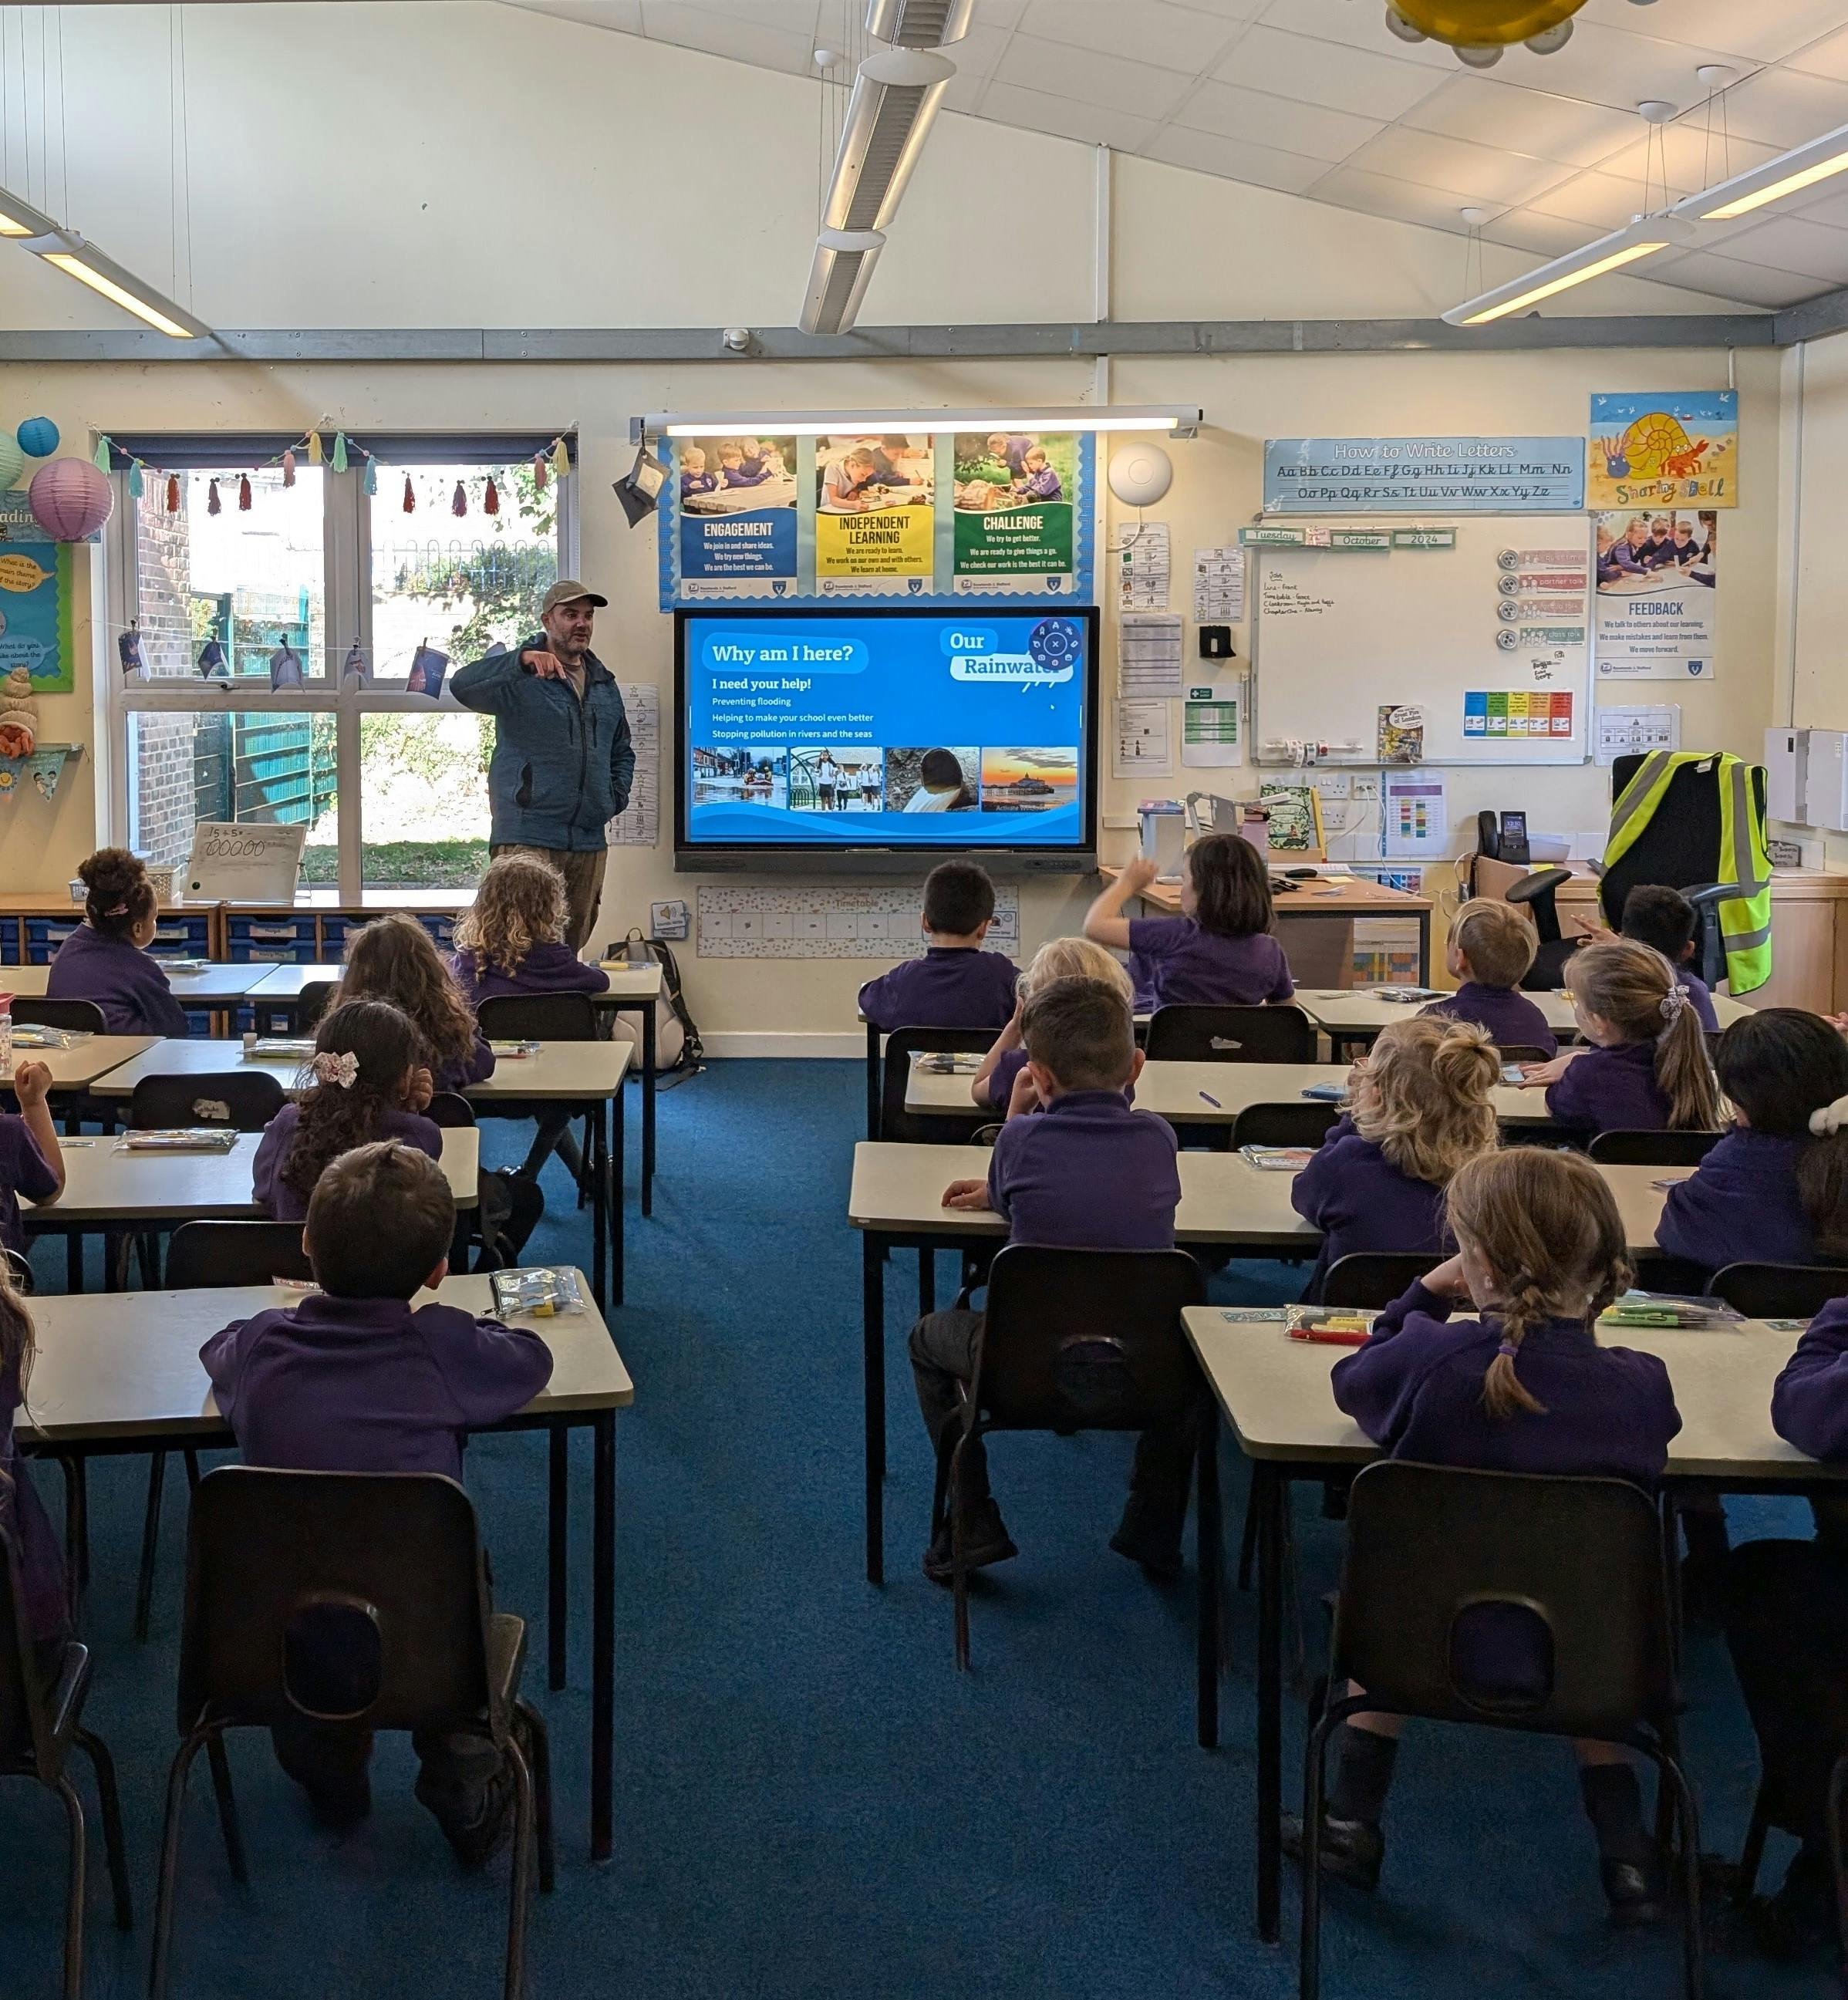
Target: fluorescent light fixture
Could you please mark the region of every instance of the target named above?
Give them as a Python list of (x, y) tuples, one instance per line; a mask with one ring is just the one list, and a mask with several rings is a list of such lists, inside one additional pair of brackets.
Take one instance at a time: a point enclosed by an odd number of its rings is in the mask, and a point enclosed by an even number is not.
[(175, 339), (210, 339), (210, 329), (73, 231), (54, 228), (23, 240), (23, 247), (164, 335)]
[(869, 0), (865, 25), (870, 35), (898, 47), (933, 48), (961, 40), (968, 30), (974, 0)]
[(851, 328), (856, 321), (886, 237), (877, 230), (854, 231), (824, 228), (818, 232), (809, 279), (797, 323), (804, 333), (833, 335)]
[(848, 104), (825, 203), (822, 223), (828, 229), (854, 231), (884, 229), (895, 214), (956, 65), (941, 54), (920, 49), (894, 49), (868, 58), (860, 64)]
[(1848, 126), (1843, 126), (1676, 203), (1668, 213), (1707, 220), (1728, 220), (1748, 214), (1777, 200), (1848, 170)]
[(761, 411), (717, 413), (659, 413), (630, 419), (632, 438), (646, 432), (684, 438), (720, 437), (756, 432), (778, 436), (813, 436), (911, 432), (1164, 432), (1186, 438), (1196, 435), (1204, 414), (1199, 407), (1086, 405), (1029, 409), (950, 410), (923, 408), (826, 411)]
[(21, 239), (39, 236), (54, 230), (57, 225), (47, 216), (5, 190), (0, 188), (0, 238)]
[(1686, 221), (1658, 215), (1641, 218), (1579, 248), (1445, 312), (1441, 317), (1449, 325), (1471, 326), (1484, 325), (1527, 307), (1569, 289), (1628, 266), (1686, 238), (1690, 227)]

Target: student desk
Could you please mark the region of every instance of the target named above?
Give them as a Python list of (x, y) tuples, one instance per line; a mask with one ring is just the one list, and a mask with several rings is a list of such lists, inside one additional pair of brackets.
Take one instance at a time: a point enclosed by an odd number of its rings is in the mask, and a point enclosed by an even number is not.
[[(1252, 1506), (1256, 1511), (1259, 1602), (1257, 1730), (1257, 1920), (1259, 1938), (1273, 1943), (1278, 1937), (1280, 1866), (1283, 1531), (1291, 1480), (1357, 1468), (1377, 1456), (1376, 1449), (1335, 1405), (1328, 1378), (1335, 1362), (1352, 1350), (1290, 1341), (1281, 1324), (1240, 1318), (1236, 1308), (1194, 1307), (1183, 1312), (1183, 1325), (1236, 1439), (1252, 1466)], [(1666, 1481), (1676, 1486), (1787, 1493), (1848, 1481), (1848, 1469), (1822, 1467), (1776, 1436), (1769, 1417), (1772, 1386), (1798, 1338), (1756, 1321), (1714, 1330), (1606, 1329), (1603, 1340), (1659, 1355), (1668, 1367), (1684, 1428), (1669, 1446)], [(1638, 1191), (1619, 1189), (1627, 1220), (1645, 1206)], [(1607, 1171), (1650, 1175), (1648, 1168)]]
[[(144, 1035), (88, 1034), (65, 1047), (29, 1048), (16, 1044), (15, 1064), (29, 1060), (43, 1063), (51, 1073), (51, 1097), (69, 1099), (84, 1092), (100, 1078), (161, 1043), (158, 1038)], [(68, 1128), (74, 1133), (77, 1130), (74, 1111)]]
[[(181, 970), (164, 965), (175, 998), (187, 1010), (222, 1013), (252, 997), (263, 978), (273, 968), (263, 965), (212, 963), (196, 970)], [(21, 998), (45, 998), (51, 967), (47, 964), (0, 965), (0, 988)]]
[[(20, 1440), (42, 1452), (85, 1457), (224, 1445), (230, 1442), (197, 1353), (204, 1341), (230, 1321), (290, 1304), (294, 1295), (279, 1287), (248, 1287), (138, 1294), (131, 1314), (123, 1297), (37, 1297), (32, 1303), (38, 1345), (30, 1400), (14, 1420)], [(579, 1426), (592, 1431), (591, 1858), (606, 1862), (612, 1853), (615, 1581), (615, 1412), (634, 1402), (633, 1384), (601, 1317), (589, 1306), (583, 1314), (524, 1321), (543, 1337), (555, 1357), (552, 1380), (531, 1405), (495, 1429), (545, 1429), (550, 1436), (548, 1612), (551, 1687), (564, 1686), (567, 1592), (568, 1431)], [(417, 1303), (436, 1297), (481, 1315), (493, 1311), (488, 1278), (449, 1277), (435, 1294), (419, 1293)]]
[[(1007, 1224), (992, 1212), (946, 1209), (941, 1201), (945, 1188), (957, 1179), (985, 1180), (992, 1155), (988, 1148), (856, 1141), (849, 1205), (849, 1223), (863, 1234), (863, 1306), (867, 1577), (875, 1585), (883, 1581), (883, 1481), (886, 1452), (884, 1255), (891, 1248), (917, 1248), (920, 1253), (920, 1307), (929, 1311), (929, 1252), (977, 1241), (1005, 1240)], [(1183, 1151), (1178, 1155), (1181, 1196), (1176, 1217), (1176, 1241), (1181, 1247), (1210, 1246), (1255, 1256), (1312, 1256), (1321, 1234), (1290, 1206), (1291, 1173), (1256, 1168), (1236, 1153)], [(1655, 1182), (1686, 1179), (1694, 1170), (1643, 1166), (1600, 1166), (1598, 1170), (1613, 1189), (1631, 1249), (1652, 1248), (1664, 1195)]]
[[(1392, 1001), (1381, 996), (1392, 988), (1359, 988), (1340, 991), (1299, 989), (1295, 996), (1296, 1003), (1329, 1037), (1337, 1054), (1343, 1047), (1370, 1043), (1385, 1026), (1419, 1013), (1445, 995), (1418, 1002)], [(1563, 989), (1525, 992), (1523, 996), (1536, 1004), (1551, 1032), (1561, 1040), (1576, 1040), (1578, 1032), (1572, 1001)], [(1711, 996), (1721, 1030), (1754, 1011), (1751, 1005), (1716, 991)]]
[[(1357, 918), (1402, 918), (1417, 924), (1419, 984), (1429, 982), (1432, 900), (1388, 887), (1357, 876), (1336, 880), (1305, 879), (1299, 887), (1274, 892), (1277, 934), (1287, 957), (1292, 952), (1288, 931), (1293, 925), (1311, 922), (1342, 923), (1350, 927)], [(1144, 908), (1149, 913), (1169, 915), (1180, 913), (1179, 880), (1157, 881), (1140, 893)], [(1292, 864), (1289, 858), (1273, 856), (1268, 864), (1273, 874), (1284, 873)], [(1115, 880), (1123, 872), (1120, 866), (1104, 865), (1098, 871), (1107, 880)], [(1341, 864), (1306, 864), (1337, 871)]]
[[(606, 962), (601, 966), (611, 981), (607, 992), (590, 995), (598, 1009), (611, 1012), (634, 1012), (640, 1017), (642, 1102), (641, 1161), (641, 1213), (651, 1214), (651, 1188), (655, 1155), (656, 1062), (656, 1002), (662, 991), (663, 975), (658, 964), (636, 966)], [(340, 964), (316, 962), (273, 965), (251, 995), (261, 1027), (273, 1019), (292, 1031), (304, 986), (319, 982), (339, 982), (346, 969)]]
[[(1301, 1103), (1308, 1087), (1345, 1082), (1349, 1071), (1345, 1064), (1329, 1064), (1153, 1061), (1146, 1063), (1135, 1085), (1135, 1106), (1154, 1113), (1173, 1125), (1230, 1127), (1240, 1112), (1254, 1105)], [(924, 1115), (980, 1115), (970, 1095), (972, 1075), (926, 1071), (914, 1060), (905, 1100), (906, 1112)], [(1499, 1120), (1506, 1123), (1544, 1123), (1544, 1092), (1504, 1085), (1492, 1092)]]

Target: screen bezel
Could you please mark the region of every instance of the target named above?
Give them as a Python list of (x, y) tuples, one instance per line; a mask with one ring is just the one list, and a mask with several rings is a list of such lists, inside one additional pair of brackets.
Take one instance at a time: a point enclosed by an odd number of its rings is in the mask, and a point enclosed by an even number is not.
[[(749, 606), (716, 601), (675, 609), (674, 730), (675, 866), (677, 872), (735, 873), (741, 870), (857, 874), (914, 872), (919, 860), (934, 862), (951, 855), (974, 857), (996, 873), (1090, 873), (1096, 869), (1099, 802), (1098, 785), (1098, 672), (1101, 616), (1096, 605), (1051, 601), (1026, 604), (971, 601), (967, 606), (898, 604)], [(687, 621), (729, 616), (785, 623), (801, 620), (890, 618), (907, 622), (988, 615), (1028, 616), (1074, 616), (1082, 620), (1086, 633), (1081, 717), (1083, 807), (1079, 839), (1057, 846), (982, 845), (953, 839), (819, 847), (808, 842), (693, 843), (689, 832)]]

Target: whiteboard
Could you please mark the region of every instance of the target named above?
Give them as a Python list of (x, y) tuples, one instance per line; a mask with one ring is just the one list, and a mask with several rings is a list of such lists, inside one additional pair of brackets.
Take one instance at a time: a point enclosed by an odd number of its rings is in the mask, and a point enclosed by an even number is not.
[[(1591, 521), (1586, 515), (1556, 515), (1434, 520), (1418, 525), (1454, 533), (1454, 546), (1363, 550), (1252, 546), (1253, 705), (1249, 736), (1259, 765), (1296, 764), (1304, 742), (1329, 745), (1329, 762), (1377, 764), (1378, 710), (1415, 705), (1424, 711), (1424, 762), (1441, 764), (1579, 764), (1589, 756)], [(1337, 536), (1362, 524), (1333, 524)]]

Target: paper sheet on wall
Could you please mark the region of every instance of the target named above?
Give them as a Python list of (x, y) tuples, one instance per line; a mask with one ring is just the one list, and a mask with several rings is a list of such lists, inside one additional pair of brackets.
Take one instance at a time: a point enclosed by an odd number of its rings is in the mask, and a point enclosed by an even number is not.
[(1422, 769), (1416, 773), (1387, 772), (1383, 777), (1384, 850), (1388, 857), (1409, 859), (1444, 854), (1448, 845), (1447, 793), (1444, 773)]
[(1189, 688), (1183, 709), (1181, 762), (1185, 766), (1218, 767), (1242, 765), (1245, 760), (1242, 732), (1239, 693), (1235, 686), (1220, 690), (1205, 686)]
[(1165, 700), (1120, 700), (1113, 703), (1113, 776), (1120, 779), (1172, 776), (1173, 769), (1169, 705)]
[(1238, 545), (1197, 548), (1194, 553), (1193, 619), (1197, 624), (1238, 623), (1245, 617), (1245, 550)]
[(1182, 619), (1179, 613), (1158, 612), (1121, 614), (1118, 626), (1118, 693), (1125, 697), (1149, 696), (1179, 697), (1182, 692)]
[(1171, 552), (1169, 528), (1166, 523), (1141, 522), (1124, 528), (1114, 554), (1117, 567), (1117, 601), (1120, 611), (1165, 610), (1170, 602)]
[(652, 683), (619, 683), (628, 720), (636, 760), (630, 800), (624, 812), (608, 821), (606, 836), (610, 845), (652, 847), (658, 844), (660, 769), (659, 738), (659, 689)]
[[(914, 884), (888, 887), (870, 884), (779, 887), (701, 885), (696, 891), (696, 954), (701, 957), (870, 959), (888, 961), (921, 956), (926, 946), (921, 930), (922, 886)], [(1017, 888), (997, 884), (994, 915), (983, 948), (1013, 956), (1019, 948), (1019, 893)]]
[(1600, 706), (1594, 710), (1596, 731), (1595, 762), (1599, 766), (1610, 766), (1620, 755), (1680, 749), (1681, 712), (1680, 704), (1653, 704), (1641, 706)]

